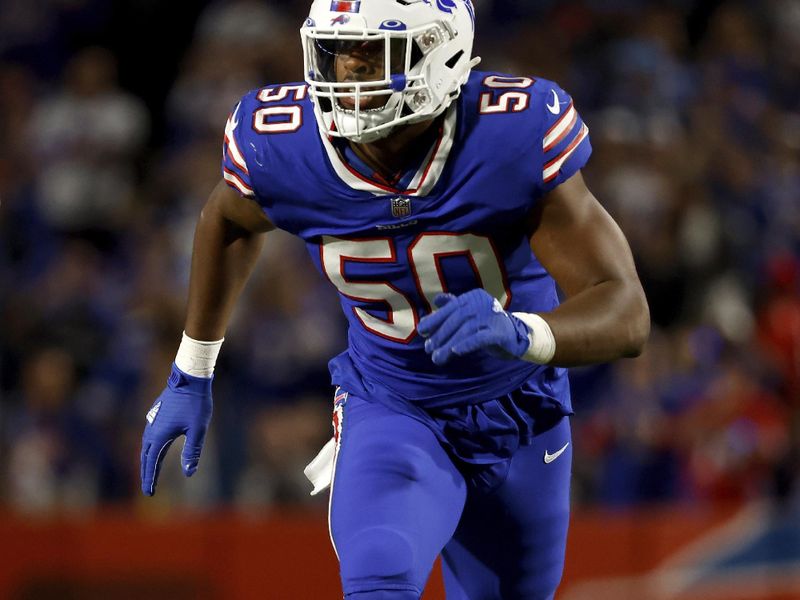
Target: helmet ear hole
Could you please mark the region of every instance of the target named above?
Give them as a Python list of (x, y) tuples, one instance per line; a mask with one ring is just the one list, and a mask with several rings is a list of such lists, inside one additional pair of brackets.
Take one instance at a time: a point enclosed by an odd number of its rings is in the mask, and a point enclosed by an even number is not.
[(318, 97), (317, 102), (319, 103), (320, 109), (324, 112), (331, 112), (333, 109), (330, 99), (321, 97)]
[(464, 54), (464, 50), (461, 50), (455, 54), (445, 63), (448, 68), (453, 69)]

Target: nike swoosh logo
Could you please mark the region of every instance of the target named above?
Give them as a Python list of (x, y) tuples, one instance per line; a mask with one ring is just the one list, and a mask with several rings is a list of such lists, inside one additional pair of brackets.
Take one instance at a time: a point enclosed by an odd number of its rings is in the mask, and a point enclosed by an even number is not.
[(568, 441), (561, 449), (550, 455), (546, 450), (544, 456), (544, 464), (550, 464), (563, 454), (569, 445)]
[(555, 90), (551, 90), (554, 99), (552, 104), (546, 104), (547, 108), (552, 114), (557, 115), (561, 112), (560, 103), (557, 95)]

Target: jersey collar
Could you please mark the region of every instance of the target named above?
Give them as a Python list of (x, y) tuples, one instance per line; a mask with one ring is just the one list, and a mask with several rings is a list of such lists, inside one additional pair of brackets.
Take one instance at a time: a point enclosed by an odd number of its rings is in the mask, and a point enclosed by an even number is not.
[(335, 172), (344, 183), (353, 189), (372, 193), (376, 195), (398, 194), (410, 196), (425, 196), (430, 192), (439, 180), (453, 145), (456, 127), (457, 115), (457, 103), (453, 103), (449, 108), (444, 119), (439, 137), (427, 155), (406, 189), (399, 189), (368, 179), (342, 160), (341, 156), (329, 137), (320, 132), (320, 136), (330, 162)]

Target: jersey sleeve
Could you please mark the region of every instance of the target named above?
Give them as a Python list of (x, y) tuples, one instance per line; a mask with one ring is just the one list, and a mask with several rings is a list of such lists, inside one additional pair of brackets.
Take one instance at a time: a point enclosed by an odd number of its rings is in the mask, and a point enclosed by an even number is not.
[(555, 83), (542, 80), (536, 83), (540, 86), (540, 101), (535, 108), (541, 113), (542, 122), (540, 174), (543, 192), (547, 193), (568, 179), (585, 166), (592, 152), (588, 128), (577, 111), (572, 98)]
[(228, 119), (225, 127), (222, 166), (222, 173), (224, 181), (241, 195), (252, 199), (255, 195), (246, 159), (241, 149), (245, 147), (243, 138), (245, 128), (241, 126), (243, 99), (235, 107)]

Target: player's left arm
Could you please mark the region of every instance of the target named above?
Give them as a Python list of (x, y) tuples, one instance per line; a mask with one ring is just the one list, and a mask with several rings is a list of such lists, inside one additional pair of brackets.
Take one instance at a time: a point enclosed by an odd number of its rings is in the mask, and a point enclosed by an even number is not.
[(555, 353), (550, 363), (565, 366), (570, 366), (603, 362), (617, 358), (638, 356), (649, 336), (650, 322), (648, 305), (635, 268), (630, 248), (620, 228), (588, 189), (581, 174), (577, 173), (547, 194), (530, 214), (531, 247), (537, 258), (555, 280), (566, 296), (566, 300), (552, 312), (539, 314), (551, 330), (555, 344)]
[(541, 195), (530, 212), (528, 222), (532, 251), (565, 293), (567, 300), (550, 313), (508, 313), (486, 290), (478, 288), (457, 296), (442, 294), (434, 300), (438, 310), (420, 320), (417, 330), (426, 339), (425, 348), (435, 364), (446, 364), (452, 357), (482, 350), (507, 358), (520, 358), (534, 363), (570, 366), (596, 363), (639, 354), (649, 334), (649, 311), (634, 265), (630, 249), (620, 229), (587, 188), (580, 172), (591, 154), (588, 130), (569, 96), (554, 83), (543, 80), (537, 83), (539, 98), (535, 105), (538, 115), (530, 111), (539, 121), (541, 135), (530, 138), (536, 141), (531, 152), (537, 169), (541, 168), (539, 187)]
[(506, 312), (500, 303), (484, 289), (478, 288), (460, 295), (441, 294), (434, 299), (438, 310), (422, 319), (417, 328), (434, 363), (444, 365), (456, 356), (484, 350), (506, 358), (520, 358), (534, 363), (570, 366), (598, 363), (639, 354), (649, 334), (649, 311), (627, 241), (617, 225), (587, 188), (579, 171), (546, 194), (532, 211), (528, 220), (532, 251), (565, 293), (567, 300), (552, 312), (540, 313)]

